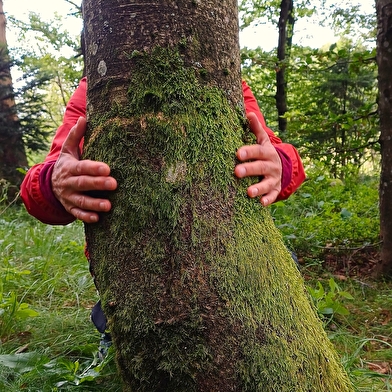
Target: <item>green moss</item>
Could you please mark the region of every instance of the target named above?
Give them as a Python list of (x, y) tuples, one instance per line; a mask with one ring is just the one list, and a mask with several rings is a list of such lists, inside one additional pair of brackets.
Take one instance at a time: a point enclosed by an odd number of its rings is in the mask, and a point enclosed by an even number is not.
[(268, 391), (267, 386), (276, 385), (279, 391), (351, 391), (349, 381), (343, 371), (332, 345), (328, 339), (305, 292), (303, 280), (289, 253), (280, 243), (280, 234), (265, 210), (260, 211), (253, 203), (243, 198), (238, 198), (236, 208), (236, 227), (235, 240), (226, 257), (215, 265), (219, 266), (216, 281), (220, 282), (221, 293), (230, 305), (229, 313), (236, 319), (242, 321), (245, 334), (242, 342), (244, 358), (239, 367), (240, 376), (244, 383), (242, 391)]
[(202, 78), (206, 78), (208, 74), (208, 71), (205, 69), (201, 69), (200, 71), (200, 75)]

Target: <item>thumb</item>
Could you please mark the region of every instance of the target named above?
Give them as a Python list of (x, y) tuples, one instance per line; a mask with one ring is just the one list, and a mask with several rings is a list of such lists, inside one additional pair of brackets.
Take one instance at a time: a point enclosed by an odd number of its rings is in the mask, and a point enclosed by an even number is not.
[(79, 157), (80, 153), (79, 146), (85, 134), (86, 128), (86, 119), (83, 117), (79, 117), (76, 124), (71, 129), (69, 133), (64, 141), (62, 148), (62, 152), (67, 153)]
[(247, 117), (249, 122), (249, 126), (251, 131), (255, 136), (258, 144), (262, 145), (263, 144), (267, 141), (269, 141), (269, 138), (266, 132), (263, 128), (262, 125), (257, 117), (258, 116), (254, 113), (252, 112), (247, 115)]

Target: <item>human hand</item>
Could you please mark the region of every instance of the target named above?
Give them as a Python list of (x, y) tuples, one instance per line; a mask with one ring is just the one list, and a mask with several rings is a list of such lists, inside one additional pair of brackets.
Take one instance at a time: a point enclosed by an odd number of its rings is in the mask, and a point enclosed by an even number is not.
[(250, 124), (250, 129), (256, 137), (257, 144), (243, 146), (237, 150), (237, 157), (242, 163), (236, 165), (235, 170), (235, 175), (239, 178), (254, 176), (259, 177), (259, 182), (248, 187), (247, 192), (248, 196), (252, 198), (260, 196), (260, 201), (264, 207), (273, 203), (277, 198), (281, 190), (282, 164), (280, 157), (275, 148), (271, 143), (267, 133), (262, 127), (255, 113), (249, 113), (247, 117)]
[(110, 176), (110, 169), (108, 165), (102, 162), (97, 162), (89, 160), (80, 160), (79, 149), (80, 142), (84, 136), (86, 129), (86, 118), (80, 117), (75, 125), (70, 131), (64, 142), (59, 156), (54, 166), (51, 179), (53, 192), (55, 196), (70, 214), (86, 223), (93, 223), (99, 220), (98, 212), (108, 212), (111, 208), (110, 200), (99, 198), (90, 197), (86, 192), (91, 191), (111, 191), (117, 189), (117, 182), (114, 178)]

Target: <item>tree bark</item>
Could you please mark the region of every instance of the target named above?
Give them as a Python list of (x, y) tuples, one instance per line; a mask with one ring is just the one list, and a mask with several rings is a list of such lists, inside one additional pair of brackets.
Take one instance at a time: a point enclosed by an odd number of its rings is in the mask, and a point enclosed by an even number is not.
[(381, 260), (376, 272), (378, 276), (383, 276), (392, 277), (392, 174), (391, 170), (392, 164), (392, 82), (391, 78), (392, 60), (392, 0), (376, 0), (376, 7), (378, 27), (377, 32), (377, 54), (379, 95), (378, 106), (380, 121), (380, 133), (381, 155), (382, 159), (381, 166), (380, 191), (380, 227), (382, 243)]
[(278, 26), (279, 33), (277, 53), (278, 61), (276, 75), (276, 105), (278, 113), (278, 123), (279, 131), (285, 132), (287, 128), (287, 120), (284, 116), (287, 111), (287, 97), (286, 66), (285, 64), (287, 60), (286, 55), (290, 50), (292, 43), (292, 37), (295, 20), (293, 14), (293, 0), (282, 0), (281, 4), (281, 8)]
[(268, 213), (258, 202), (245, 197), (248, 181), (234, 178), (235, 151), (248, 136), (244, 129), (236, 0), (222, 1), (177, 0), (134, 2), (127, 0), (84, 0), (86, 63), (88, 83), (88, 131), (86, 135), (84, 157), (107, 162), (118, 182), (118, 189), (110, 195), (113, 207), (110, 213), (102, 214), (99, 223), (85, 226), (91, 265), (114, 340), (119, 371), (126, 391), (281, 391), (352, 391), (351, 385), (308, 299), (303, 281)]
[(7, 45), (6, 36), (6, 19), (3, 10), (3, 2), (0, 0), (0, 198), (5, 193), (11, 201), (15, 196), (23, 179), (23, 175), (17, 168), (27, 169), (27, 159), (21, 130), (16, 111), (10, 67), (10, 62)]

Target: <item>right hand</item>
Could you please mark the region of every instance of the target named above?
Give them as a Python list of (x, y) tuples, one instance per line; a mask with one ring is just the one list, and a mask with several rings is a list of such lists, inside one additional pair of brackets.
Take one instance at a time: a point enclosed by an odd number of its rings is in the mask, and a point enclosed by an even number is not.
[(84, 136), (86, 129), (86, 118), (80, 117), (75, 125), (70, 131), (64, 142), (59, 156), (54, 166), (51, 179), (53, 193), (68, 212), (78, 219), (88, 223), (96, 223), (99, 219), (98, 212), (108, 212), (111, 208), (111, 204), (108, 199), (96, 198), (90, 196), (85, 192), (92, 191), (114, 191), (117, 187), (117, 182), (114, 178), (110, 176), (110, 168), (106, 163), (87, 160), (80, 160), (79, 149), (80, 142)]
[(253, 198), (259, 196), (263, 206), (267, 206), (275, 202), (281, 190), (282, 174), (282, 164), (281, 159), (275, 148), (272, 144), (266, 132), (263, 128), (255, 113), (249, 113), (248, 118), (251, 130), (256, 137), (257, 143), (252, 145), (242, 146), (237, 152), (237, 158), (242, 162), (235, 167), (235, 173), (238, 178), (249, 177), (258, 177), (258, 182), (249, 186), (247, 192), (249, 197)]

